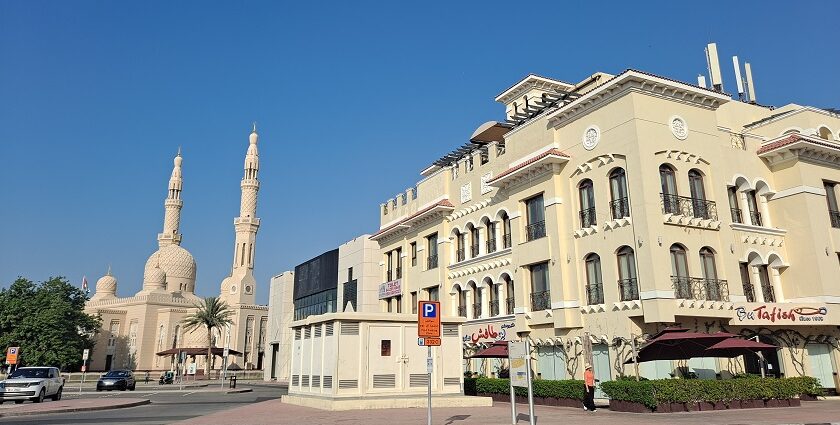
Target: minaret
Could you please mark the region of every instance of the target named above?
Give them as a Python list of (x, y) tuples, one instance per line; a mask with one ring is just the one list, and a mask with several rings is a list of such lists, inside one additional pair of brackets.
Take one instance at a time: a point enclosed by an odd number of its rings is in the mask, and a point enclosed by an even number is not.
[(180, 213), (183, 203), (181, 198), (182, 184), (182, 175), (181, 168), (182, 158), (179, 146), (178, 152), (174, 159), (174, 164), (168, 187), (168, 195), (164, 203), (165, 209), (163, 232), (158, 234), (159, 248), (173, 244), (180, 245), (182, 236), (179, 232), (180, 218)]
[(235, 237), (234, 255), (231, 275), (222, 282), (222, 291), (221, 296), (230, 304), (254, 304), (256, 283), (253, 273), (255, 254), (255, 242), (260, 223), (260, 219), (256, 217), (257, 196), (260, 184), (258, 179), (259, 161), (257, 144), (258, 140), (255, 123), (249, 138), (249, 146), (245, 157), (244, 174), (241, 184), (240, 216), (234, 219)]

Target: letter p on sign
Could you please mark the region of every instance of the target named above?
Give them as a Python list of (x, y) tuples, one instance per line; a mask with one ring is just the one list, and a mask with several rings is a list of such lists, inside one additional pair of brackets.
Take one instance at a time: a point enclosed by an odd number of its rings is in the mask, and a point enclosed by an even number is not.
[(441, 336), (440, 303), (437, 301), (420, 301), (418, 311), (418, 338), (438, 338)]
[(433, 318), (437, 316), (437, 313), (435, 304), (427, 303), (423, 305), (423, 317), (429, 318)]

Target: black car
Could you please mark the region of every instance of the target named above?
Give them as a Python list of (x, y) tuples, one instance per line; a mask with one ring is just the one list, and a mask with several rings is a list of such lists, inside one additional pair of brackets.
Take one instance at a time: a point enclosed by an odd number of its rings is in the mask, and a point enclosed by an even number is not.
[(135, 391), (136, 383), (133, 373), (129, 370), (111, 370), (104, 375), (98, 380), (96, 389), (97, 391), (118, 389), (123, 391), (128, 390)]

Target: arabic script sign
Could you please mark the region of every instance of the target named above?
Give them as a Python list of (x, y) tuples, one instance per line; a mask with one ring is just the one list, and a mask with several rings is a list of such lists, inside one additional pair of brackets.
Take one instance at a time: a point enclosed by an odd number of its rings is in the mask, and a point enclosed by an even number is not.
[(805, 325), (818, 324), (833, 324), (834, 320), (830, 320), (829, 311), (828, 307), (824, 305), (780, 304), (753, 304), (749, 305), (735, 306), (735, 317), (731, 324), (801, 324)]
[(502, 341), (508, 341), (516, 337), (514, 329), (515, 327), (515, 321), (497, 322), (473, 325), (464, 325), (464, 331), (463, 342), (470, 342), (474, 343)]
[(379, 285), (379, 299), (382, 299), (400, 295), (402, 294), (401, 285), (401, 278), (396, 280), (390, 281)]

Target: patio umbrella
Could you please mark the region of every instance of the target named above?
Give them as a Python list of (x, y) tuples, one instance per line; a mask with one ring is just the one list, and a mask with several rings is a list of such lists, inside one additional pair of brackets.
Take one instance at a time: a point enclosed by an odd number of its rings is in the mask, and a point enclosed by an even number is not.
[(469, 356), (469, 358), (501, 358), (506, 359), (509, 357), (508, 348), (508, 342), (495, 342), (487, 348), (478, 351), (475, 355)]
[[(655, 338), (648, 342), (639, 349), (636, 360), (638, 362), (642, 362), (660, 360), (685, 360), (696, 357), (709, 357), (706, 353), (706, 349), (721, 341), (738, 336), (737, 335), (725, 332), (709, 333), (682, 331), (677, 332), (671, 332), (661, 333)], [(634, 362), (633, 357), (625, 362), (626, 365)]]
[(778, 347), (773, 345), (746, 339), (736, 338), (731, 338), (720, 341), (706, 349), (704, 357), (720, 357), (733, 358), (741, 355), (754, 354), (758, 352), (777, 349)]

